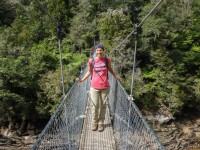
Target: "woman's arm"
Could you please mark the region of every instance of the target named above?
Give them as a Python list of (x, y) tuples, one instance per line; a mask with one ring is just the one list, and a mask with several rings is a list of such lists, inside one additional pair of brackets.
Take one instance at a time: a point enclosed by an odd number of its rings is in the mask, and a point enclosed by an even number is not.
[(117, 80), (121, 80), (121, 78), (117, 76), (116, 75), (111, 66), (111, 62), (109, 62), (108, 65), (108, 69), (115, 78)]
[(83, 78), (82, 79), (78, 78), (77, 77), (76, 81), (81, 82), (85, 81), (92, 73), (92, 69), (93, 70), (91, 66), (88, 66), (89, 68), (87, 72)]

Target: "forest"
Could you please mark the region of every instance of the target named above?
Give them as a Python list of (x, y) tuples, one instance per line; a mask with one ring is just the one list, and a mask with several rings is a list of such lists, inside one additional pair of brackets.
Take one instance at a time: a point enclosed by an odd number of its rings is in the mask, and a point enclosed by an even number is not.
[[(200, 108), (200, 17), (200, 0), (164, 0), (137, 30), (137, 34), (131, 35), (118, 49), (114, 49), (118, 44), (124, 40), (143, 19), (155, 5), (159, 1), (155, 0), (46, 0), (1, 0), (0, 3), (0, 126), (6, 126), (10, 123), (18, 123), (22, 126), (21, 129), (29, 123), (39, 126), (36, 122), (45, 124), (53, 113), (62, 100), (61, 74), (59, 57), (58, 38), (61, 40), (64, 73), (65, 93), (69, 90), (84, 67), (93, 49), (94, 43), (100, 42), (104, 44), (106, 53), (110, 54), (111, 59), (116, 58), (115, 66), (115, 70), (122, 79), (120, 82), (128, 93), (130, 93), (135, 44), (137, 40), (137, 47), (136, 64), (134, 80), (133, 95), (136, 104), (142, 111), (156, 112), (163, 104), (175, 118), (183, 117), (188, 114), (199, 112)], [(57, 33), (59, 28), (60, 34)]]

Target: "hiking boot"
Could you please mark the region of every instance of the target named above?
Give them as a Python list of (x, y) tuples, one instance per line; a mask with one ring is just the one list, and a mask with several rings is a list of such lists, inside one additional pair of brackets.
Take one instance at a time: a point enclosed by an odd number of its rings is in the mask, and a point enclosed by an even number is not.
[(98, 127), (98, 131), (101, 132), (104, 130), (104, 125), (103, 124), (99, 124)]
[(92, 131), (96, 131), (98, 127), (98, 124), (93, 123), (92, 126), (91, 130), (92, 128)]

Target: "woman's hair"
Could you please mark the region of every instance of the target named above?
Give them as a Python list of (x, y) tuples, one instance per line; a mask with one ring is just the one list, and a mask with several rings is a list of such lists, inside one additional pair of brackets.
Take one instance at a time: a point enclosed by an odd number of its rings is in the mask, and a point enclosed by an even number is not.
[(100, 48), (104, 50), (104, 48), (103, 44), (99, 44), (101, 43), (95, 45), (95, 50), (99, 48)]

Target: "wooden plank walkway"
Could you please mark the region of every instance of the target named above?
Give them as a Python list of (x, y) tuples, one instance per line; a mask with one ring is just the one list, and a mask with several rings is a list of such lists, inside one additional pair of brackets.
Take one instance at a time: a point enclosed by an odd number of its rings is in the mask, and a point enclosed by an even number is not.
[(86, 118), (85, 118), (83, 127), (82, 132), (81, 139), (80, 143), (79, 150), (116, 150), (114, 138), (112, 125), (111, 122), (109, 110), (107, 105), (105, 122), (104, 125), (105, 128), (103, 132), (93, 131), (91, 130), (92, 120), (92, 114), (91, 109), (92, 105), (91, 100), (87, 100), (89, 101), (87, 106), (86, 109)]

